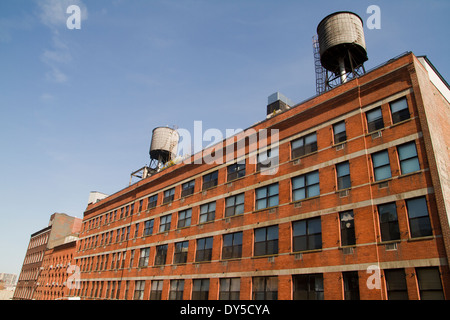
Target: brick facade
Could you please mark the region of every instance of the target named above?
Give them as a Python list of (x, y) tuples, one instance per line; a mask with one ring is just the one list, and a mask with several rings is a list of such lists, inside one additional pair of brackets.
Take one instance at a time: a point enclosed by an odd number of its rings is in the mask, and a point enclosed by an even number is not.
[[(138, 182), (88, 207), (84, 214), (82, 230), (76, 249), (75, 262), (81, 272), (81, 287), (69, 293), (84, 299), (196, 299), (201, 297), (213, 300), (237, 295), (240, 299), (275, 298), (283, 300), (311, 298), (338, 300), (354, 298), (375, 300), (399, 297), (414, 299), (424, 299), (430, 296), (448, 298), (450, 294), (450, 281), (448, 265), (449, 231), (445, 193), (442, 180), (444, 173), (438, 170), (436, 152), (448, 152), (449, 142), (447, 137), (437, 148), (434, 142), (439, 132), (430, 132), (429, 125), (439, 113), (442, 132), (447, 132), (449, 103), (435, 90), (417, 57), (409, 52), (360, 77), (291, 108), (249, 128), (255, 131), (277, 129), (279, 133), (279, 164), (271, 176), (258, 171), (251, 150), (257, 149), (252, 139), (245, 139), (245, 176), (231, 181), (227, 177), (229, 163), (219, 164), (177, 164)], [(316, 133), (316, 147), (302, 157), (292, 157), (293, 141)], [(367, 114), (381, 107), (383, 125), (370, 133)], [(203, 176), (217, 170), (217, 186), (202, 191)], [(334, 139), (333, 125), (345, 121), (345, 141), (337, 143)], [(391, 108), (393, 103), (400, 100), (408, 104), (399, 122)], [(342, 163), (350, 174), (342, 178), (351, 185), (339, 190), (338, 167)], [(263, 192), (273, 192), (274, 196), (262, 210), (256, 204)], [(241, 204), (242, 194), (244, 201), (237, 215), (226, 215), (227, 203)], [(195, 180), (193, 194), (181, 196), (182, 184)], [(174, 188), (174, 200), (163, 203), (164, 191)], [(211, 202), (215, 204), (214, 216), (203, 216)], [(431, 290), (419, 284), (429, 280), (439, 284)], [(389, 167), (391, 175), (378, 181), (377, 173), (387, 173)], [(387, 207), (396, 209), (380, 219)], [(228, 139), (227, 144), (240, 145), (233, 139)], [(411, 172), (403, 173), (411, 168), (411, 163), (417, 167)], [(305, 196), (300, 200), (295, 197), (303, 192)], [(150, 202), (157, 195), (156, 206)], [(393, 283), (400, 278), (401, 286)]]

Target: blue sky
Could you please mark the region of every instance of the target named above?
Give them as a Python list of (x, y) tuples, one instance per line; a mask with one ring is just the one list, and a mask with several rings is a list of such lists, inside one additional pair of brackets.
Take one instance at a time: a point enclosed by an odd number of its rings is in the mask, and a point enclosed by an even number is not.
[[(98, 191), (111, 194), (127, 186), (131, 172), (149, 163), (149, 148), (152, 129), (158, 126), (175, 125), (192, 131), (194, 121), (202, 120), (204, 129), (217, 128), (223, 132), (227, 129), (246, 128), (264, 118), (268, 96), (278, 90), (296, 103), (315, 95), (315, 79), (311, 40), (321, 19), (335, 11), (348, 10), (359, 14), (367, 27), (367, 6), (374, 4), (381, 8), (381, 30), (364, 28), (369, 59), (365, 67), (369, 69), (406, 51), (427, 56), (446, 79), (450, 81), (449, 44), (449, 24), (450, 2), (446, 0), (405, 1), (181, 0), (164, 1), (152, 0), (1, 0), (0, 5), (0, 201), (0, 272), (19, 274), (30, 234), (47, 226), (50, 215), (58, 211), (82, 218), (90, 191)], [(67, 15), (64, 10), (71, 4), (81, 7), (81, 30), (69, 30), (66, 26)]]

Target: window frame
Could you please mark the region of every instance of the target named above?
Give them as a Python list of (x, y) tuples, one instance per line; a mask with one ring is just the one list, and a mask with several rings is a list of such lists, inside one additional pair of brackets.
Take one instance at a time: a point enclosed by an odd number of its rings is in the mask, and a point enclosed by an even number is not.
[[(411, 142), (406, 143), (396, 146), (399, 163), (400, 173), (402, 175), (404, 175), (416, 172), (421, 170), (419, 158), (418, 159), (417, 147), (415, 141), (411, 141)], [(414, 152), (415, 154), (406, 158), (402, 159), (402, 148), (406, 148), (409, 147), (410, 145), (413, 149), (414, 147)], [(407, 161), (409, 163), (415, 160), (415, 165), (416, 169), (412, 171), (405, 170), (404, 165)]]
[(182, 186), (181, 197), (185, 197), (193, 194), (195, 190), (195, 179), (194, 179), (182, 184)]
[(185, 264), (187, 261), (187, 257), (189, 246), (189, 242), (187, 239), (186, 241), (182, 241), (174, 243), (174, 253), (173, 264)]
[[(392, 178), (392, 170), (390, 164), (389, 153), (387, 149), (378, 152), (372, 153), (371, 156), (373, 172), (373, 178), (375, 182), (386, 180)], [(387, 164), (386, 162), (384, 162), (380, 165), (375, 166), (375, 158), (379, 156), (381, 157), (381, 155), (385, 155), (387, 159)], [(378, 178), (377, 176), (377, 172), (381, 171), (379, 170), (383, 170), (387, 167), (389, 167), (389, 176), (387, 177), (382, 176), (382, 178)], [(385, 160), (386, 160), (386, 159), (382, 159)]]
[[(215, 220), (216, 205), (216, 201), (212, 201), (212, 202), (207, 203), (200, 206), (199, 219), (199, 224), (210, 222)], [(203, 210), (206, 208), (206, 211)]]
[[(312, 218), (294, 221), (292, 223), (292, 248), (293, 252), (303, 252), (308, 251), (321, 250), (323, 246), (322, 241), (322, 229), (321, 216)], [(310, 224), (319, 222), (320, 232), (310, 232)], [(303, 223), (305, 231), (303, 235), (302, 229), (303, 229)], [(304, 247), (302, 239), (305, 239)], [(298, 248), (299, 244), (302, 247)], [(301, 232), (301, 233), (296, 235), (295, 234)], [(295, 229), (302, 228), (299, 230)]]
[[(291, 141), (290, 145), (291, 149), (291, 160), (297, 159), (306, 156), (315, 152), (318, 150), (317, 137), (317, 132), (312, 132), (314, 133), (308, 134), (297, 139)], [(306, 144), (306, 140), (313, 137), (314, 135), (314, 141), (310, 142)], [(298, 147), (294, 147), (294, 144), (299, 143), (301, 142), (301, 146)]]
[[(226, 234), (224, 234), (222, 238), (222, 260), (235, 259), (241, 258), (242, 256), (243, 234), (242, 230), (237, 232)], [(225, 245), (230, 241), (231, 241), (231, 245)], [(229, 241), (228, 238), (232, 238)]]
[[(262, 210), (278, 206), (279, 204), (279, 183), (277, 182), (272, 184), (255, 189), (255, 210)], [(259, 197), (258, 192), (263, 190), (265, 189), (266, 196), (262, 197), (260, 195)], [(271, 187), (275, 187), (276, 185), (276, 193), (272, 194), (269, 193)], [(264, 207), (259, 207), (258, 204), (260, 200), (262, 204), (262, 201), (265, 201)], [(276, 197), (276, 203), (275, 205), (271, 205), (271, 199), (275, 199)]]
[(324, 300), (324, 296), (323, 273), (316, 273), (314, 274), (292, 274), (292, 280), (293, 300)]
[[(273, 225), (271, 226), (263, 227), (254, 229), (254, 237), (253, 256), (258, 257), (258, 256), (277, 255), (278, 253), (279, 229), (279, 225)], [(260, 241), (257, 241), (257, 237), (261, 235), (257, 235), (257, 232), (262, 234), (264, 231), (264, 240)], [(276, 238), (271, 238), (269, 241), (268, 237), (270, 233), (268, 232), (275, 232), (276, 229)]]
[(245, 161), (243, 162), (238, 162), (227, 167), (227, 182), (230, 182), (236, 180), (245, 176), (246, 172), (246, 165)]
[(163, 205), (166, 204), (173, 202), (175, 194), (175, 187), (165, 190), (163, 194), (164, 194), (163, 201)]
[[(377, 207), (379, 221), (380, 233), (380, 237), (382, 242), (400, 240), (401, 235), (400, 234), (399, 224), (398, 220), (397, 207), (395, 202), (388, 203), (380, 204)], [(383, 216), (388, 215), (385, 217)]]
[[(384, 124), (383, 115), (381, 106), (370, 110), (366, 112), (366, 116), (367, 128), (369, 134), (383, 129), (385, 127)], [(369, 121), (369, 114), (370, 116), (376, 112), (379, 112), (380, 116), (373, 119)]]
[(182, 210), (178, 212), (177, 227), (177, 229), (188, 227), (191, 225), (192, 213), (192, 208), (187, 208), (189, 209)]
[(162, 244), (164, 245), (160, 245), (156, 246), (156, 251), (155, 255), (154, 266), (162, 266), (166, 264), (167, 258), (168, 244)]
[[(347, 210), (349, 211), (344, 211), (339, 213), (340, 229), (340, 236), (341, 246), (352, 246), (356, 245), (355, 219), (353, 210)], [(344, 215), (349, 215), (350, 219), (344, 220)], [(350, 222), (347, 221), (352, 221)]]
[(203, 175), (202, 180), (202, 191), (215, 187), (218, 185), (218, 170), (213, 171), (213, 172)]
[[(245, 192), (238, 194), (226, 198), (225, 201), (225, 212), (224, 216), (226, 217), (230, 217), (243, 214), (245, 209), (244, 210), (245, 202)], [(229, 201), (230, 201), (233, 200), (233, 204), (229, 206)], [(238, 201), (243, 201), (241, 202), (235, 203)]]
[[(346, 142), (347, 140), (346, 128), (346, 124), (345, 120), (340, 121), (332, 125), (333, 131), (333, 139), (334, 145), (340, 144)], [(344, 129), (345, 130), (341, 131), (337, 132), (337, 128), (343, 125)]]
[[(311, 198), (320, 196), (320, 179), (319, 170), (317, 170), (298, 176), (291, 178), (292, 198), (292, 202), (302, 201)], [(296, 193), (304, 189), (304, 197), (297, 198)], [(310, 194), (314, 188), (318, 187), (318, 194)], [(300, 181), (303, 180), (303, 186), (295, 187), (298, 181)], [(317, 175), (318, 181), (310, 184), (310, 180), (316, 177)]]
[[(169, 231), (171, 226), (171, 222), (172, 214), (166, 214), (168, 215), (161, 216), (160, 219), (159, 232), (167, 232)], [(163, 220), (164, 218), (164, 222)]]
[[(425, 196), (420, 197), (412, 198), (405, 200), (407, 213), (408, 215), (408, 219), (409, 233), (411, 238), (418, 238), (425, 237), (433, 235), (433, 230), (430, 217), (428, 206), (428, 202)], [(412, 204), (413, 201), (417, 201), (419, 200), (423, 200), (425, 206), (421, 205), (426, 209), (426, 214), (421, 213), (419, 216), (414, 212), (418, 208), (417, 204)], [(416, 230), (415, 224), (418, 220), (426, 222), (421, 222), (421, 224), (425, 224), (426, 230), (424, 235), (421, 229)], [(414, 213), (414, 217), (410, 217), (412, 213)], [(411, 223), (414, 222), (414, 224)]]
[(196, 240), (196, 249), (195, 262), (207, 262), (212, 260), (213, 237), (211, 236), (212, 237), (207, 237), (201, 238)]
[[(411, 114), (410, 114), (408, 102), (406, 96), (401, 98), (400, 98), (390, 102), (389, 104), (389, 108), (391, 115), (392, 124), (396, 124), (410, 119), (411, 118)], [(393, 112), (393, 105), (401, 102), (405, 102), (406, 107), (397, 110), (397, 111)]]

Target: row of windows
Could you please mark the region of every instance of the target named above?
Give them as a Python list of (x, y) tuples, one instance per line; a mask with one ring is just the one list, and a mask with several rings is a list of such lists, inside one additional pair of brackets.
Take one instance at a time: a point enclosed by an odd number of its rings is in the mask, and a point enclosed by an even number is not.
[[(291, 179), (292, 199), (293, 202), (315, 197), (320, 195), (319, 171), (318, 170), (295, 177)], [(81, 241), (79, 249), (86, 249), (109, 244), (114, 241), (119, 242), (129, 240), (131, 227), (132, 226), (128, 226), (90, 237)], [(401, 174), (408, 174), (420, 170), (420, 166), (414, 141), (397, 146), (397, 150)], [(255, 189), (255, 210), (261, 210), (279, 205), (279, 192), (278, 183), (277, 183)], [(392, 177), (392, 173), (389, 159), (388, 150), (382, 150), (371, 155), (374, 179), (376, 181), (384, 180)], [(335, 165), (337, 189), (340, 190), (351, 188), (350, 167), (349, 160)], [(237, 195), (225, 198), (225, 211), (224, 216), (228, 217), (244, 213), (244, 205), (245, 197), (243, 193)], [(203, 223), (215, 220), (216, 206), (216, 202), (211, 202), (200, 206), (199, 223)], [(192, 211), (192, 207), (178, 212), (177, 228), (183, 228), (191, 225)], [(150, 236), (153, 232), (154, 218), (143, 223), (143, 231), (139, 231), (140, 223), (134, 224), (134, 237), (144, 236)], [(168, 214), (160, 217), (158, 232), (166, 232), (170, 230), (172, 219), (172, 214)]]
[[(387, 294), (388, 300), (408, 300), (407, 277), (416, 276), (421, 300), (444, 300), (444, 295), (440, 273), (438, 267), (415, 268), (413, 275), (406, 274), (405, 269), (387, 269), (383, 270), (384, 275), (383, 279)], [(297, 300), (324, 300), (324, 278), (322, 273), (291, 275), (291, 281), (292, 299)], [(153, 300), (162, 300), (164, 285), (164, 280), (137, 280), (135, 281), (125, 281), (125, 299), (143, 300), (145, 292), (149, 290), (148, 299)], [(120, 281), (95, 281), (88, 283), (82, 283), (81, 288), (71, 294), (86, 297), (108, 299), (120, 299)], [(278, 300), (278, 276), (264, 276), (262, 277), (252, 277), (252, 300)], [(358, 271), (342, 272), (341, 278), (345, 300), (360, 300), (360, 288)], [(219, 300), (240, 300), (241, 278), (219, 278)], [(208, 300), (210, 295), (210, 279), (192, 279), (191, 294), (191, 300)], [(185, 279), (170, 280), (168, 300), (182, 300), (185, 289)], [(131, 298), (130, 282), (134, 282), (134, 289)]]
[[(295, 140), (291, 141), (291, 158), (294, 159), (308, 155), (318, 150), (317, 141), (317, 135), (315, 132), (299, 138)], [(84, 223), (84, 229), (88, 230), (113, 221), (124, 218), (134, 213), (135, 207), (133, 203), (118, 209), (111, 211), (103, 215), (90, 220)], [(402, 168), (402, 174), (419, 170), (415, 145), (409, 144), (398, 149), (399, 157)], [(393, 124), (409, 119), (410, 115), (406, 98), (404, 97), (390, 103), (390, 110)], [(379, 153), (373, 158), (376, 181), (390, 177), (390, 170), (388, 170), (389, 160), (386, 153)], [(278, 148), (274, 148), (257, 154), (257, 172), (278, 163)], [(368, 132), (370, 132), (384, 128), (384, 124), (382, 116), (381, 107), (371, 110), (366, 113)], [(246, 166), (245, 162), (233, 164), (227, 167), (227, 182), (246, 176)], [(347, 141), (347, 135), (345, 121), (341, 121), (332, 126), (333, 131), (334, 143), (338, 144)], [(339, 189), (343, 189), (349, 186), (348, 162), (347, 165), (343, 164), (338, 168), (338, 181)], [(218, 170), (202, 176), (202, 191), (218, 185)], [(181, 197), (185, 197), (194, 193), (195, 185), (195, 180), (193, 179), (181, 185)], [(163, 192), (162, 204), (167, 204), (171, 202), (175, 199), (175, 187), (174, 187)], [(156, 207), (158, 202), (158, 194), (147, 197), (147, 210)], [(144, 208), (144, 199), (138, 201), (138, 207), (137, 212), (141, 212)]]
[[(322, 235), (321, 216), (292, 222), (292, 252), (299, 252), (322, 249)], [(432, 236), (432, 229), (425, 196), (405, 200), (409, 225), (410, 238)], [(253, 233), (253, 256), (273, 255), (278, 254), (279, 229), (277, 224), (268, 227), (256, 228)], [(401, 240), (397, 214), (396, 202), (378, 205), (379, 220), (379, 228), (382, 242), (397, 240)], [(109, 261), (109, 254), (100, 255), (94, 261), (94, 257), (81, 258), (81, 271), (99, 271), (113, 269), (125, 268), (126, 252), (111, 253), (111, 261)], [(242, 258), (242, 249), (243, 243), (247, 243), (243, 237), (243, 231), (222, 235), (221, 260)], [(352, 210), (339, 213), (339, 221), (341, 245), (346, 246), (356, 245), (354, 214)], [(214, 236), (196, 239), (194, 262), (212, 261), (212, 252), (214, 244)], [(174, 243), (172, 264), (183, 264), (188, 262), (189, 240)], [(167, 261), (168, 244), (155, 246), (153, 265), (165, 265)], [(150, 247), (139, 249), (139, 259), (137, 263), (138, 268), (150, 266)], [(135, 250), (131, 250), (131, 256), (128, 267), (134, 267)]]

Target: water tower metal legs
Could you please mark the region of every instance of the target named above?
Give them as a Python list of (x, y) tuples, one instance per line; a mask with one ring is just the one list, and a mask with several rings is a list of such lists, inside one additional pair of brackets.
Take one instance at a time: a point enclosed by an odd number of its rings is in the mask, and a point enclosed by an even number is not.
[(340, 76), (341, 82), (342, 84), (347, 82), (347, 76), (345, 68), (344, 58), (342, 57), (338, 59), (340, 71)]

